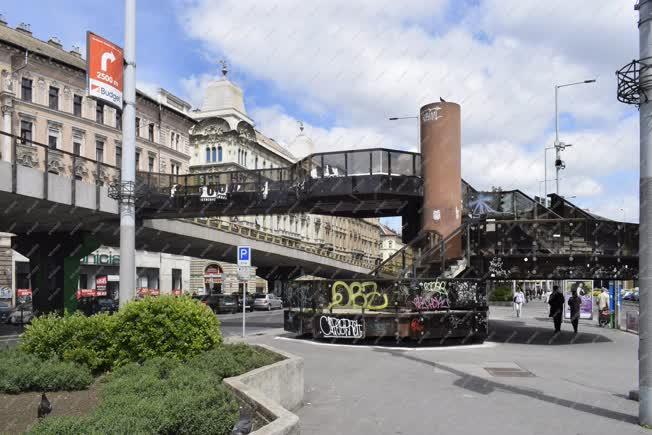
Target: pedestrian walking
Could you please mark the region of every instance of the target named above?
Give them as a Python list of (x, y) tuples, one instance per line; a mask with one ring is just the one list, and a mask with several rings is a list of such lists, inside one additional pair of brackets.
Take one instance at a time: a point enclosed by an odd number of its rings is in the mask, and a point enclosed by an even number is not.
[(555, 333), (559, 333), (561, 329), (562, 318), (563, 312), (564, 302), (564, 298), (563, 294), (559, 291), (559, 286), (553, 285), (553, 290), (548, 299), (548, 303), (550, 307), (549, 317), (553, 317), (554, 327)]
[(600, 327), (604, 326), (608, 324), (610, 320), (610, 307), (609, 301), (610, 299), (606, 289), (603, 287), (601, 293), (597, 296), (598, 314), (598, 323)]
[(580, 315), (580, 308), (582, 301), (581, 297), (578, 294), (577, 290), (573, 288), (572, 294), (568, 301), (570, 313), (571, 322), (575, 335), (578, 331), (578, 326)]
[(513, 299), (514, 309), (516, 313), (516, 317), (521, 317), (522, 308), (523, 304), (525, 301), (525, 296), (522, 290), (519, 288), (516, 293)]

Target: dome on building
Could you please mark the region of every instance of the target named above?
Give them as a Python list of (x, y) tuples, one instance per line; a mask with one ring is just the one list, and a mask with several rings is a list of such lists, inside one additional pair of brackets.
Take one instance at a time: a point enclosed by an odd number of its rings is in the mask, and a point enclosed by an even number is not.
[(205, 91), (201, 109), (202, 112), (230, 110), (234, 110), (239, 112), (244, 115), (246, 114), (242, 89), (230, 81), (227, 77), (228, 70), (223, 62), (222, 71), (222, 76), (220, 79), (210, 82)]
[(299, 122), (300, 133), (295, 138), (290, 145), (290, 150), (292, 154), (301, 159), (302, 158), (315, 153), (315, 147), (314, 143), (304, 132), (304, 127), (302, 122)]

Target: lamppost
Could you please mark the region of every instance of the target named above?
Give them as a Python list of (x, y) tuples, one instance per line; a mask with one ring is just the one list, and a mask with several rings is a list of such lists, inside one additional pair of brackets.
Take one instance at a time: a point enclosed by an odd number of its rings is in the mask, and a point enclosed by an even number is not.
[[(421, 118), (418, 116), (405, 116), (403, 117), (389, 117), (388, 120), (392, 121), (408, 119), (415, 119), (418, 121)], [(420, 133), (419, 129), (420, 127), (419, 123), (417, 122), (417, 137), (418, 149), (419, 153), (421, 152), (421, 148)]]
[(555, 85), (555, 140), (554, 147), (556, 151), (556, 158), (555, 162), (556, 172), (556, 194), (559, 194), (559, 172), (563, 169), (565, 169), (565, 165), (560, 156), (560, 152), (571, 145), (559, 141), (559, 122), (558, 99), (558, 91), (560, 88), (583, 84), (594, 83), (596, 79), (591, 79), (578, 82), (569, 83), (560, 85)]

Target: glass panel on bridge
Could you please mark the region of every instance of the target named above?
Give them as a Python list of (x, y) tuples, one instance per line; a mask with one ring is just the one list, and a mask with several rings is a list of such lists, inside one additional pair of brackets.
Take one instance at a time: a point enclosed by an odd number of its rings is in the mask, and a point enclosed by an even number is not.
[(322, 165), (322, 157), (321, 155), (317, 155), (313, 157), (312, 156), (310, 171), (311, 178), (320, 178), (323, 176)]
[(390, 152), (390, 161), (391, 175), (408, 176), (414, 175), (413, 154), (404, 153), (398, 152)]
[(370, 157), (370, 151), (365, 151), (357, 152), (353, 152), (347, 153), (348, 165), (348, 176), (364, 176), (370, 174), (370, 166), (371, 162)]
[(346, 158), (344, 153), (337, 153), (335, 154), (327, 154), (323, 155), (324, 163), (324, 177), (340, 177), (346, 175)]
[(377, 175), (388, 175), (389, 171), (388, 169), (389, 163), (389, 156), (387, 151), (375, 150), (377, 151), (372, 151), (372, 174)]

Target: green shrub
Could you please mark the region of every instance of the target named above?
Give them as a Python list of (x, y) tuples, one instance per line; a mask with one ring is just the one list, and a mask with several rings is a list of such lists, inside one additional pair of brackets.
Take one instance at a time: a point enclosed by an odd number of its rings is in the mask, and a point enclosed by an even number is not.
[(28, 354), (17, 349), (0, 351), (0, 392), (7, 393), (16, 393), (30, 391), (81, 390), (88, 387), (93, 381), (93, 377), (88, 367), (68, 362), (61, 361), (54, 356), (43, 360), (37, 356)]
[(189, 364), (184, 364), (175, 360), (157, 357), (149, 360), (141, 365), (134, 363), (127, 364), (117, 369), (106, 377), (100, 393), (101, 402), (97, 409), (79, 423), (75, 422), (68, 418), (52, 417), (46, 419), (33, 428), (33, 433), (47, 434), (64, 433), (150, 433), (229, 434), (238, 417), (238, 403), (233, 396), (212, 373), (199, 371)]
[(63, 317), (53, 314), (36, 318), (27, 329), (21, 341), (21, 350), (45, 358), (55, 356), (63, 360), (86, 365), (94, 371), (104, 370), (110, 368), (114, 359), (114, 350), (113, 339), (117, 324), (117, 318), (106, 313), (99, 314), (87, 317), (78, 312), (71, 315), (67, 314)]
[(35, 319), (27, 329), (22, 339), (21, 348), (26, 352), (45, 359), (55, 356), (62, 360), (87, 365), (92, 371), (97, 372), (131, 362), (140, 362), (158, 356), (184, 360), (220, 344), (222, 339), (217, 318), (206, 306), (190, 298), (182, 297), (162, 296), (129, 303), (117, 313), (113, 315), (103, 313), (87, 317), (79, 313), (62, 316), (52, 314)]
[(513, 299), (512, 289), (511, 286), (496, 286), (491, 293), (490, 297), (490, 301), (503, 302), (511, 302)]
[(157, 356), (178, 359), (186, 359), (221, 344), (222, 340), (218, 321), (214, 314), (204, 305), (188, 297), (163, 296), (155, 298), (146, 298), (140, 301), (130, 302), (117, 313), (118, 321), (114, 335), (116, 364), (120, 365), (133, 361), (138, 363)]

